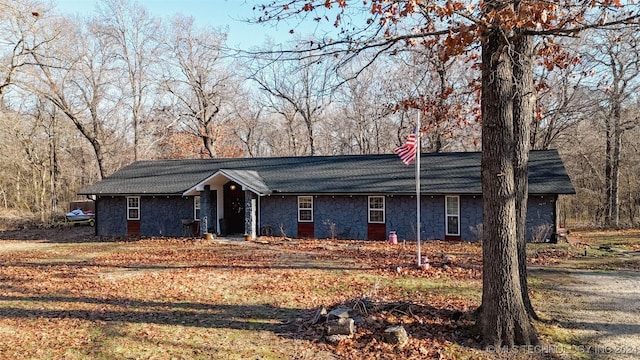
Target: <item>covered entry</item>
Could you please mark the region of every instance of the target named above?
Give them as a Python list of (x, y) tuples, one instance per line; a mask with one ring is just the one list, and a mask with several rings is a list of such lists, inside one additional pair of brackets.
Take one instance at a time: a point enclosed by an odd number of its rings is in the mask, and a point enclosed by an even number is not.
[(183, 196), (199, 196), (203, 199), (211, 199), (210, 206), (208, 201), (201, 201), (200, 215), (201, 221), (205, 219), (212, 225), (208, 227), (221, 235), (237, 235), (245, 234), (255, 238), (259, 218), (258, 213), (257, 198), (271, 193), (257, 172), (252, 170), (221, 169), (183, 193)]

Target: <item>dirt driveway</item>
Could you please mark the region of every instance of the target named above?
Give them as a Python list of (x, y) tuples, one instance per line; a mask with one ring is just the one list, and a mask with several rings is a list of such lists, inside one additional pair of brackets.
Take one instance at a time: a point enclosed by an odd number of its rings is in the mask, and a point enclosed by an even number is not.
[[(552, 300), (550, 306), (544, 306), (544, 312), (550, 317), (559, 321), (559, 326), (569, 330), (576, 340), (567, 350), (561, 347), (557, 351), (562, 359), (577, 357), (591, 359), (640, 359), (640, 273), (636, 271), (622, 270), (613, 271), (582, 269), (585, 263), (575, 264), (570, 262), (560, 267), (531, 268), (531, 275), (540, 278), (559, 296)], [(639, 253), (629, 256), (640, 257)]]

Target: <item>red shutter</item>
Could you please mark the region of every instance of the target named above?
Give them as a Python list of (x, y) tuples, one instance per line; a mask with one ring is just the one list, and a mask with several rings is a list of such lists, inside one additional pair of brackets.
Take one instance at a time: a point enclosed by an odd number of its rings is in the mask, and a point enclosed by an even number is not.
[(128, 220), (127, 223), (127, 234), (130, 235), (140, 235), (140, 231), (141, 225), (139, 220)]
[(387, 239), (386, 228), (386, 224), (382, 223), (369, 223), (368, 226), (368, 234), (367, 239), (370, 240), (385, 240)]
[(315, 237), (314, 232), (314, 223), (312, 222), (298, 222), (298, 237), (301, 238), (313, 238)]

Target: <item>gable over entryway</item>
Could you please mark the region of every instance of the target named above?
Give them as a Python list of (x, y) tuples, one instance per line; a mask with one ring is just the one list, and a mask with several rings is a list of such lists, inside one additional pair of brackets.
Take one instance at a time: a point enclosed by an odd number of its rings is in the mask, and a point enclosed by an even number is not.
[[(209, 232), (224, 235), (251, 234), (255, 237), (257, 224), (251, 223), (247, 219), (256, 218), (257, 207), (251, 207), (251, 198), (271, 193), (256, 170), (220, 169), (212, 175), (199, 182), (184, 192), (182, 196), (199, 196), (203, 198), (211, 199), (212, 208), (205, 208), (201, 209), (202, 224), (201, 233)], [(205, 227), (205, 223), (210, 224)]]

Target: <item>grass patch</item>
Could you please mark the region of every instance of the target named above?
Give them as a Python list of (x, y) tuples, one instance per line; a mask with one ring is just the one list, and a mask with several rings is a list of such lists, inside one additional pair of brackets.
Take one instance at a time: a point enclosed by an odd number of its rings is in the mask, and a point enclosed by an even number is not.
[(536, 327), (539, 334), (546, 344), (542, 347), (552, 355), (560, 355), (564, 358), (577, 359), (590, 359), (589, 355), (583, 351), (578, 347), (583, 345), (582, 340), (577, 337), (569, 330), (561, 327), (556, 324), (538, 322)]
[(386, 279), (383, 285), (389, 287), (390, 291), (398, 292), (400, 296), (408, 298), (414, 298), (417, 296), (427, 295), (448, 297), (463, 298), (469, 299), (479, 303), (481, 296), (481, 281), (465, 279), (466, 280), (448, 279), (436, 279), (422, 278), (398, 277), (393, 279)]

